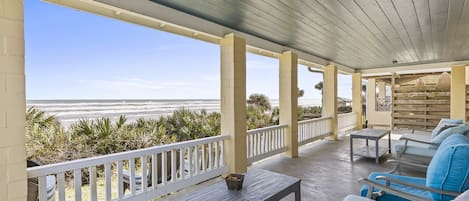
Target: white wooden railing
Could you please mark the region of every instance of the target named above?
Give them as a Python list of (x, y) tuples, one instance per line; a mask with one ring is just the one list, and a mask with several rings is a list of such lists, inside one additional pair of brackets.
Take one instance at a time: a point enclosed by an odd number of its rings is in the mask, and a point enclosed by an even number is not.
[[(97, 170), (104, 167), (105, 200), (149, 200), (207, 180), (227, 172), (228, 168), (223, 159), (224, 151), (224, 140), (228, 138), (227, 136), (216, 136), (206, 138), (188, 141), (142, 149), (107, 155), (36, 167), (28, 168), (28, 178), (33, 179), (37, 178), (39, 185), (39, 201), (46, 201), (48, 197), (47, 192), (47, 181), (46, 177), (52, 175), (57, 178), (58, 194), (59, 201), (64, 201), (66, 197), (65, 185), (65, 175), (73, 174), (73, 184), (75, 200), (79, 201), (83, 199), (97, 201)], [(90, 190), (90, 198), (82, 198), (82, 172), (89, 172)], [(124, 195), (124, 179), (125, 172), (129, 173), (126, 178), (130, 185), (130, 192)], [(152, 178), (142, 177), (135, 177), (139, 173), (147, 173), (152, 175)], [(140, 169), (137, 173), (136, 160), (140, 160)], [(113, 188), (117, 188), (117, 196), (112, 197)], [(118, 177), (112, 180), (118, 184), (113, 186), (111, 180), (113, 175)]]
[(248, 164), (249, 164), (286, 151), (285, 140), (285, 129), (288, 125), (277, 125), (279, 126), (274, 126), (256, 129), (250, 130), (247, 131), (247, 160)]
[(355, 128), (357, 123), (357, 113), (353, 112), (349, 112), (351, 113), (339, 114), (338, 117), (338, 130), (341, 131), (346, 131)]
[(299, 121), (298, 124), (298, 139), (299, 145), (303, 145), (323, 138), (328, 136), (332, 133), (331, 130), (331, 117), (320, 117), (322, 118), (318, 118), (307, 120)]

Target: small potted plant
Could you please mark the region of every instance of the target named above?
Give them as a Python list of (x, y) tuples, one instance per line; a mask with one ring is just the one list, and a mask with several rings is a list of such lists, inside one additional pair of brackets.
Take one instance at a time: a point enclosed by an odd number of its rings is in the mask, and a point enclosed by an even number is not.
[(244, 180), (244, 175), (240, 174), (234, 174), (234, 173), (225, 177), (226, 184), (228, 189), (231, 190), (238, 190), (238, 191), (242, 189), (243, 182)]

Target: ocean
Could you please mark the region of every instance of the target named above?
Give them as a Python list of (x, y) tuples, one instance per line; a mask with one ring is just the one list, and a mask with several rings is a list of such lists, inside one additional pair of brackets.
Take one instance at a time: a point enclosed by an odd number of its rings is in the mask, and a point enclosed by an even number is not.
[[(108, 117), (114, 120), (118, 119), (120, 115), (125, 115), (127, 119), (131, 122), (141, 118), (149, 119), (154, 118), (158, 118), (165, 115), (169, 115), (177, 109), (184, 108), (195, 111), (199, 111), (204, 109), (210, 112), (220, 111), (220, 101), (216, 99), (181, 99), (177, 100), (27, 100), (27, 107), (33, 106), (38, 109), (56, 117), (64, 127), (68, 127), (73, 123), (83, 118), (92, 119), (103, 117)], [(302, 106), (318, 106), (322, 104), (320, 99), (303, 99), (299, 99), (298, 104)], [(271, 102), (272, 106), (278, 106), (278, 100), (273, 99)]]

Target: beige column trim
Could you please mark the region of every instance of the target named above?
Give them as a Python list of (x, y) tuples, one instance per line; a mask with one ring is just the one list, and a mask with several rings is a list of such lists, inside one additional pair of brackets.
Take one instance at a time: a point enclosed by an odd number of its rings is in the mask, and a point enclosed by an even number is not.
[(465, 65), (461, 65), (463, 66), (453, 66), (451, 70), (451, 101), (450, 110), (451, 118), (454, 119), (461, 119), (465, 121), (466, 119), (466, 99), (465, 70)]
[(230, 136), (230, 139), (225, 142), (224, 150), (225, 152), (225, 159), (232, 173), (241, 173), (246, 172), (247, 168), (246, 133), (247, 133), (246, 126), (246, 43), (244, 39), (236, 36), (233, 34), (228, 34), (220, 41), (221, 53), (221, 134)]
[(279, 58), (280, 59), (279, 76), (279, 95), (280, 121), (280, 125), (289, 125), (286, 129), (285, 136), (285, 141), (287, 148), (286, 154), (290, 157), (298, 157), (298, 131), (297, 108), (298, 97), (297, 78), (297, 67), (298, 59), (297, 55), (289, 51), (281, 54)]
[(362, 77), (361, 73), (353, 73), (352, 76), (352, 112), (356, 113), (357, 115), (357, 122), (356, 129), (361, 129), (362, 127)]
[(23, 0), (8, 0), (0, 3), (0, 135), (2, 140), (0, 140), (0, 200), (10, 201), (23, 200), (27, 200), (27, 181), (26, 160), (25, 137), (25, 113), (26, 109), (24, 59), (24, 35)]
[(324, 101), (323, 110), (323, 116), (328, 117), (332, 117), (331, 123), (331, 127), (332, 135), (327, 139), (337, 140), (338, 136), (338, 106), (337, 95), (338, 97), (337, 90), (337, 67), (333, 65), (329, 65), (324, 68), (324, 74), (323, 97)]

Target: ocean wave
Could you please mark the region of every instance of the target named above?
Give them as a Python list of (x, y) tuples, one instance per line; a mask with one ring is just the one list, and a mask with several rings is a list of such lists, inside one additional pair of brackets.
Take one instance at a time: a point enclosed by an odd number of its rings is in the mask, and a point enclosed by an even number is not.
[[(139, 118), (159, 118), (159, 117), (172, 114), (176, 109), (185, 108), (194, 111), (199, 111), (204, 110), (211, 112), (220, 111), (220, 100), (209, 99), (205, 100), (27, 100), (27, 106), (34, 106), (40, 110), (56, 116), (62, 124), (69, 125), (83, 118), (92, 119), (103, 117), (108, 117), (112, 119), (117, 119), (120, 115), (125, 115), (129, 121), (133, 121)], [(314, 106), (320, 105), (321, 100), (313, 99), (298, 99), (298, 105), (305, 106), (307, 105)], [(270, 100), (272, 106), (276, 107), (279, 103), (277, 99)]]

